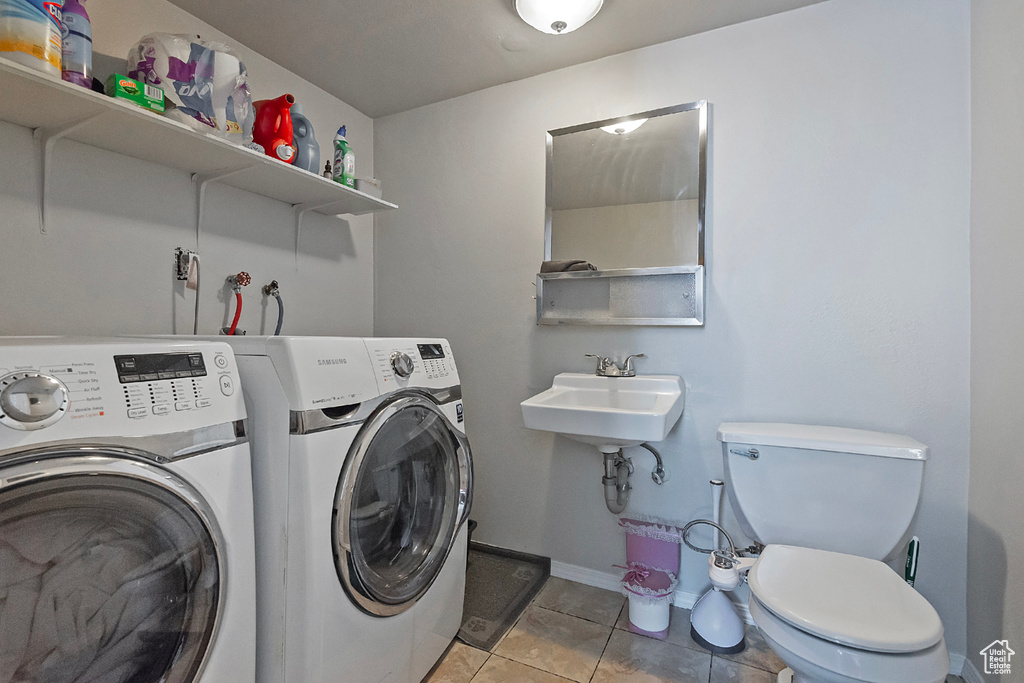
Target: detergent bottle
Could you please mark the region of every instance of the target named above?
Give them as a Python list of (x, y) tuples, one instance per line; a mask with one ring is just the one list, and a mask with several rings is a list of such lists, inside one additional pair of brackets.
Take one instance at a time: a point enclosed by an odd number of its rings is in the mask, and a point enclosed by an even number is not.
[(91, 24), (87, 13), (82, 3), (86, 0), (65, 0), (62, 10), (62, 79), (80, 86), (92, 89), (92, 39)]
[(349, 187), (355, 188), (355, 155), (346, 139), (346, 126), (342, 125), (339, 129), (334, 139), (334, 165), (333, 170), (334, 176), (334, 180)]
[(313, 173), (319, 173), (320, 149), (315, 137), (312, 125), (305, 116), (301, 104), (292, 105), (291, 114), (293, 129), (293, 145), (296, 149), (296, 157), (295, 166)]
[(20, 64), (57, 77), (61, 76), (62, 30), (62, 0), (0, 0), (0, 56)]
[(254, 102), (255, 114), (255, 121), (253, 131), (253, 140), (264, 148), (267, 155), (278, 159), (286, 163), (293, 164), (296, 158), (295, 149), (293, 145), (293, 126), (290, 111), (295, 102), (294, 97), (289, 93), (272, 100), (262, 100)]

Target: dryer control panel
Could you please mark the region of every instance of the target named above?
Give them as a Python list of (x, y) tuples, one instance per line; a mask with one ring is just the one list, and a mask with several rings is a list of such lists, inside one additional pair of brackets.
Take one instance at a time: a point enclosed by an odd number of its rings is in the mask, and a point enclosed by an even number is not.
[[(201, 351), (190, 352), (130, 354), (113, 356), (114, 362), (123, 391), (129, 418), (138, 419), (153, 415), (164, 415), (176, 412), (208, 409), (213, 407), (216, 396), (211, 382), (203, 379), (211, 376), (207, 369), (206, 360)], [(235, 390), (235, 381), (230, 373), (216, 373), (218, 365), (222, 370), (228, 367), (227, 355), (214, 353), (212, 360), (215, 367), (210, 369), (216, 378), (216, 386), (224, 396), (231, 396)]]
[(35, 338), (0, 339), (0, 450), (12, 441), (65, 439), (107, 435), (140, 436), (189, 431), (212, 425), (232, 422), (245, 418), (244, 405), (238, 385), (238, 375), (231, 349), (225, 343), (133, 340), (102, 341), (93, 339)]

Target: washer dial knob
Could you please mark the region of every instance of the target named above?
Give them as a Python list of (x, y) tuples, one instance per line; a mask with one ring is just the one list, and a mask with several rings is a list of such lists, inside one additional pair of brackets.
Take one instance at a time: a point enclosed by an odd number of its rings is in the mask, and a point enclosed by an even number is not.
[(69, 407), (68, 390), (62, 382), (51, 376), (29, 371), (13, 373), (0, 378), (0, 423), (14, 429), (27, 430), (41, 429), (54, 423), (62, 417)]
[(396, 375), (404, 379), (410, 377), (414, 370), (414, 365), (412, 360), (409, 355), (403, 352), (397, 351), (390, 355), (390, 363), (393, 370)]

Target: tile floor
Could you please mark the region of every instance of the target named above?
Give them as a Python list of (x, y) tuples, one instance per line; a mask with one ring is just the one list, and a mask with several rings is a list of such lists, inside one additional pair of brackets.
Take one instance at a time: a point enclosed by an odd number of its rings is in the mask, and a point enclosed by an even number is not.
[[(488, 653), (456, 641), (424, 683), (776, 683), (776, 673), (785, 666), (767, 647), (756, 628), (748, 626), (746, 650), (736, 655), (713, 655), (702, 648), (689, 637), (689, 611), (672, 607), (668, 639), (661, 641), (628, 632), (628, 610), (625, 598), (618, 593), (552, 577), (509, 632)], [(958, 677), (950, 676), (946, 682), (963, 683)]]

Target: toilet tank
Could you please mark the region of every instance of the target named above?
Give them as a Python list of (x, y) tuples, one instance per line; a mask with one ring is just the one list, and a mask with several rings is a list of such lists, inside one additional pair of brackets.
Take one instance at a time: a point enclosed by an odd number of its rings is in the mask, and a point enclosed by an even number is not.
[(743, 532), (762, 544), (787, 544), (852, 554), (880, 560), (891, 559), (909, 538), (909, 529), (919, 502), (928, 447), (908, 436), (835, 427), (774, 423), (721, 423), (717, 434), (723, 449), (726, 490)]

